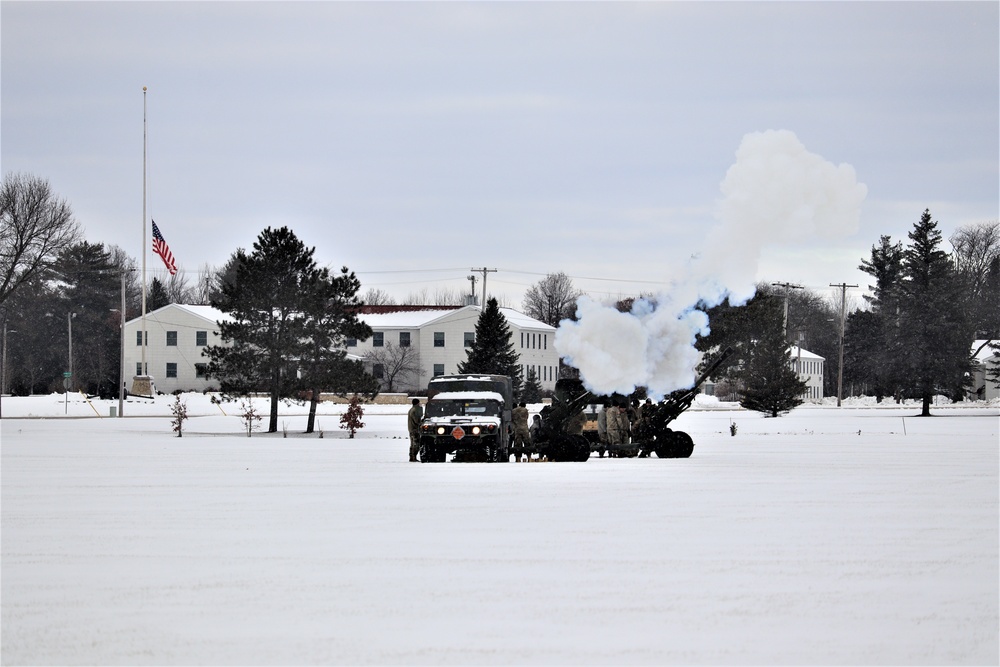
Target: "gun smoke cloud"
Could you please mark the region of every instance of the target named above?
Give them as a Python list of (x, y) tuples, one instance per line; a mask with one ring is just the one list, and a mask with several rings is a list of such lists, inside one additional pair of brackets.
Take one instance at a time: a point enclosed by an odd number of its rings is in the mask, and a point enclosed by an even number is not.
[(835, 165), (808, 151), (791, 130), (770, 130), (745, 135), (720, 187), (722, 196), (715, 211), (718, 222), (709, 232), (705, 250), (687, 265), (683, 273), (668, 281), (669, 287), (653, 299), (637, 299), (630, 312), (624, 313), (583, 296), (577, 303), (577, 321), (564, 320), (555, 334), (555, 347), (566, 362), (578, 369), (586, 387), (597, 394), (628, 393), (643, 385), (655, 399), (675, 390), (693, 386), (700, 355), (694, 346), (698, 336), (709, 334), (708, 316), (693, 307), (701, 301), (712, 307), (729, 297), (732, 304), (743, 303), (755, 294), (754, 282), (761, 253), (765, 245), (814, 238), (835, 239), (858, 231), (861, 206), (868, 188), (857, 181), (854, 168), (846, 164)]

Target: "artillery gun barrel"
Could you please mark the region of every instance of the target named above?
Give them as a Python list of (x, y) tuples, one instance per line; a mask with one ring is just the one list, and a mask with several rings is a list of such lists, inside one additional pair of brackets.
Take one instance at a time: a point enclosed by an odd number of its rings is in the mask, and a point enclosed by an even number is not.
[(671, 413), (668, 422), (680, 415), (681, 413), (690, 407), (696, 396), (700, 387), (711, 375), (714, 372), (725, 363), (734, 351), (731, 347), (727, 347), (723, 353), (709, 365), (706, 369), (696, 380), (693, 386), (689, 389), (678, 395), (667, 396), (659, 403), (664, 406), (670, 408)]

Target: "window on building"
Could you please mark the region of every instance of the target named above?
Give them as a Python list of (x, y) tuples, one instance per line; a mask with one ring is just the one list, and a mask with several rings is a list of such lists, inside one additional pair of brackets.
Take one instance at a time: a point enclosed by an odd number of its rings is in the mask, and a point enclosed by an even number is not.
[(166, 331), (166, 346), (177, 346), (177, 331)]
[(475, 342), (475, 332), (464, 332), (464, 347), (469, 348), (473, 347)]
[(372, 373), (375, 378), (379, 380), (384, 379), (384, 364), (373, 364)]
[(399, 334), (399, 347), (409, 347), (411, 343), (411, 333), (407, 331), (400, 331)]
[[(142, 336), (143, 332), (140, 330), (136, 332), (136, 346), (141, 346), (142, 344)], [(146, 336), (147, 346), (148, 344), (148, 332), (146, 332)]]
[(207, 377), (207, 364), (203, 363), (196, 363), (194, 366), (195, 370), (196, 378), (201, 378), (203, 379)]
[(165, 376), (168, 378), (177, 378), (177, 364), (172, 362), (167, 362), (166, 367)]
[(345, 342), (346, 347), (356, 347), (359, 341), (355, 338), (347, 338)]
[(445, 332), (434, 332), (434, 347), (445, 347)]
[[(137, 362), (136, 365), (136, 370), (135, 374), (138, 376), (146, 375), (143, 372), (141, 362)], [(147, 364), (147, 371), (148, 369), (148, 362)]]
[(196, 331), (196, 346), (207, 346), (207, 331)]
[(436, 377), (444, 375), (444, 364), (433, 364), (433, 376)]
[(544, 334), (543, 337), (543, 349), (547, 350), (547, 334)]
[(520, 332), (520, 347), (523, 348), (525, 347), (524, 342), (524, 331)]
[(373, 347), (384, 347), (384, 332), (373, 332)]

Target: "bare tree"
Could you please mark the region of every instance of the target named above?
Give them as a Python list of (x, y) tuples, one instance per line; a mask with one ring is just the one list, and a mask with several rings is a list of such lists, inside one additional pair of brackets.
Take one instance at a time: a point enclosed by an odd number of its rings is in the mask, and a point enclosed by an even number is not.
[(192, 290), (192, 295), (194, 303), (200, 305), (210, 305), (212, 286), (214, 272), (210, 264), (206, 263), (199, 270), (196, 281), (196, 284)]
[(170, 303), (181, 304), (185, 304), (189, 303), (194, 299), (193, 292), (188, 283), (187, 278), (183, 270), (180, 270), (169, 276), (164, 284), (168, 298)]
[(402, 382), (411, 376), (418, 375), (420, 370), (419, 361), (419, 353), (415, 347), (394, 345), (390, 342), (386, 342), (384, 347), (374, 348), (365, 355), (365, 361), (373, 365), (373, 372), (376, 365), (381, 366), (382, 374), (380, 379), (385, 391), (389, 393), (393, 392), (397, 382)]
[(67, 202), (56, 198), (47, 181), (33, 176), (17, 173), (6, 176), (0, 189), (0, 305), (20, 286), (49, 267), (60, 252), (77, 241), (81, 233)]
[(386, 292), (382, 290), (374, 288), (369, 288), (362, 297), (361, 300), (365, 305), (377, 306), (388, 305), (395, 305), (394, 299)]
[(994, 339), (1000, 332), (1000, 264), (1000, 221), (993, 220), (960, 227), (949, 239), (953, 249), (952, 258), (958, 275), (965, 285), (967, 303), (967, 316), (974, 324), (976, 335), (988, 339)]
[(526, 314), (554, 327), (558, 326), (560, 321), (572, 317), (574, 313), (576, 301), (583, 293), (573, 287), (571, 279), (562, 272), (548, 275), (526, 291), (523, 303), (523, 309)]
[(991, 264), (1000, 253), (1000, 221), (995, 220), (967, 225), (958, 229), (949, 239), (953, 249), (952, 257), (957, 270), (973, 279), (973, 286), (978, 290), (984, 283)]

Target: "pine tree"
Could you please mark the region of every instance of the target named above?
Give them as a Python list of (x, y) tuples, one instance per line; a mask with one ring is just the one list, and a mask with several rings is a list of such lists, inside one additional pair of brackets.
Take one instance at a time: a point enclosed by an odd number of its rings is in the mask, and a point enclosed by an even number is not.
[(973, 327), (966, 315), (962, 287), (949, 256), (939, 248), (943, 237), (926, 209), (909, 234), (910, 243), (904, 251), (902, 277), (899, 293), (899, 317), (897, 338), (901, 352), (899, 359), (912, 395), (920, 398), (922, 403), (921, 416), (929, 416), (931, 403), (936, 392), (944, 392), (953, 397), (961, 396), (964, 381), (971, 367), (970, 352), (974, 336)]
[(307, 312), (309, 303), (321, 282), (322, 274), (313, 257), (315, 249), (307, 248), (287, 226), (276, 230), (267, 227), (259, 236), (250, 255), (239, 249), (235, 257), (237, 266), (235, 280), (222, 286), (221, 295), (212, 305), (230, 315), (230, 320), (218, 322), (221, 338), (232, 345), (210, 346), (205, 350), (210, 359), (208, 374), (219, 379), (223, 393), (245, 396), (252, 391), (267, 391), (270, 396), (269, 432), (277, 432), (279, 399), (292, 395), (300, 385), (293, 365), (308, 352)]
[(479, 373), (511, 376), (514, 393), (519, 393), (521, 383), (519, 357), (512, 342), (513, 336), (509, 325), (500, 310), (496, 298), (490, 298), (476, 325), (474, 344), (467, 350), (467, 360), (458, 366), (459, 373)]
[(170, 304), (170, 300), (164, 285), (159, 279), (154, 277), (150, 284), (146, 299), (146, 306), (147, 312), (152, 312)]
[(878, 402), (885, 396), (899, 396), (905, 382), (903, 378), (906, 352), (902, 347), (897, 335), (899, 328), (899, 303), (903, 269), (904, 250), (901, 242), (893, 243), (890, 236), (882, 235), (878, 244), (872, 247), (869, 261), (863, 258), (858, 268), (875, 278), (876, 284), (869, 286), (873, 294), (863, 296), (871, 305), (872, 319), (864, 322), (864, 326), (857, 326), (862, 322), (855, 320), (850, 330), (845, 332), (845, 345), (855, 352), (850, 364), (845, 362), (845, 375), (864, 373), (870, 380)]
[(542, 388), (537, 376), (536, 370), (532, 367), (528, 369), (524, 387), (519, 400), (528, 403), (537, 403), (541, 402), (542, 396)]
[(371, 336), (371, 328), (357, 317), (361, 304), (356, 295), (361, 285), (354, 273), (343, 267), (339, 275), (333, 277), (327, 269), (322, 269), (312, 293), (304, 296), (305, 336), (308, 343), (299, 361), (303, 386), (310, 395), (306, 433), (314, 432), (316, 412), (320, 396), (323, 391), (340, 394), (361, 393), (371, 399), (377, 394), (379, 387), (376, 379), (364, 372), (362, 363), (348, 360), (344, 346), (346, 337), (364, 340)]
[(806, 383), (800, 380), (791, 365), (790, 351), (783, 332), (783, 313), (776, 307), (777, 301), (772, 300), (765, 319), (760, 323), (763, 327), (760, 336), (749, 348), (745, 364), (740, 374), (743, 382), (741, 406), (747, 409), (765, 413), (775, 417), (796, 407), (802, 403), (802, 395), (806, 389)]

